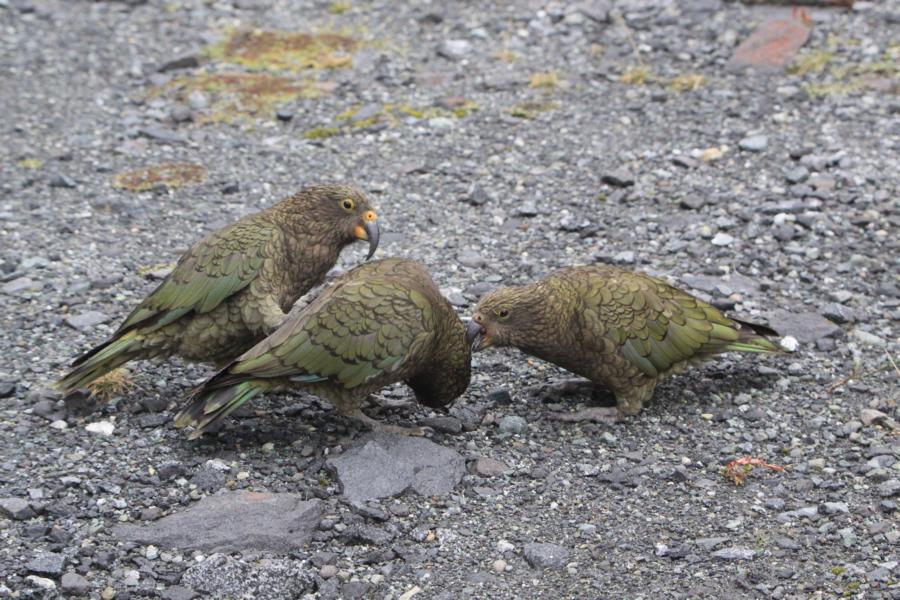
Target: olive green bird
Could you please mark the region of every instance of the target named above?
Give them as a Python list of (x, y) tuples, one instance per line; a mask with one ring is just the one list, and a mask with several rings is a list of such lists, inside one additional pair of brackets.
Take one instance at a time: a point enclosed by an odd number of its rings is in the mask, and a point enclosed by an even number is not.
[(618, 414), (636, 415), (652, 395), (657, 384), (668, 374), (681, 372), (691, 363), (728, 351), (772, 353), (781, 351), (768, 337), (779, 335), (767, 327), (729, 318), (712, 306), (654, 277), (605, 265), (564, 268), (533, 284), (498, 289), (488, 294), (479, 302), (467, 327), (467, 337), (474, 352), (490, 347), (513, 346), (528, 354), (558, 365), (610, 390), (615, 395)]
[(362, 413), (361, 405), (366, 396), (392, 383), (405, 382), (413, 391), (419, 403), (441, 410), (464, 392), (469, 383), (471, 355), (464, 325), (424, 269), (416, 263), (407, 259), (390, 258), (361, 265), (338, 278), (304, 309), (292, 315), (272, 334), (197, 388), (189, 397), (175, 420), (176, 427), (193, 426), (192, 439), (200, 436), (203, 432), (259, 393), (294, 388), (325, 398), (343, 414), (362, 421), (373, 428), (405, 434), (422, 435), (422, 430), (382, 425)]
[(181, 257), (171, 274), (133, 310), (109, 339), (76, 359), (71, 365), (72, 370), (56, 383), (56, 388), (66, 394), (86, 386), (99, 377), (134, 359), (164, 359), (176, 354), (188, 360), (221, 365), (244, 352), (278, 327), (298, 298), (323, 281), (344, 247), (359, 239), (368, 240), (370, 258), (378, 247), (379, 231), (374, 210), (362, 192), (349, 185), (312, 185), (262, 211), (245, 217), (201, 239)]

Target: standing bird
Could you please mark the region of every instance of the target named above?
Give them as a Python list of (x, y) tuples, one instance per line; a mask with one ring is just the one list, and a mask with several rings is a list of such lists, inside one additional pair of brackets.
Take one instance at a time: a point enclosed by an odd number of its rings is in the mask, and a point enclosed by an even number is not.
[(422, 430), (383, 425), (362, 413), (360, 406), (366, 396), (390, 384), (402, 381), (411, 387), (418, 401), (426, 406), (442, 409), (465, 391), (469, 383), (471, 355), (464, 325), (426, 272), (419, 264), (406, 259), (390, 258), (361, 265), (338, 278), (304, 309), (290, 316), (277, 331), (235, 360), (195, 390), (175, 420), (176, 427), (195, 426), (191, 438), (199, 437), (204, 431), (260, 392), (297, 388), (328, 399), (345, 415), (359, 419), (372, 428), (410, 435), (422, 435)]
[(564, 268), (533, 284), (498, 289), (486, 295), (479, 303), (467, 328), (467, 338), (474, 352), (489, 347), (514, 346), (528, 354), (558, 365), (607, 388), (615, 395), (619, 414), (633, 415), (639, 412), (665, 375), (682, 372), (688, 364), (727, 351), (776, 353), (781, 350), (766, 337), (779, 335), (767, 327), (728, 318), (712, 306), (651, 276), (604, 265)]
[(378, 247), (379, 231), (375, 213), (365, 195), (356, 188), (343, 185), (313, 185), (262, 211), (249, 215), (201, 239), (182, 256), (171, 274), (131, 312), (110, 339), (74, 360), (71, 371), (56, 383), (56, 388), (65, 394), (84, 387), (99, 377), (134, 359), (167, 358), (175, 354), (192, 361), (222, 364), (241, 354), (279, 326), (298, 298), (323, 281), (344, 247), (359, 239), (369, 241), (369, 259)]

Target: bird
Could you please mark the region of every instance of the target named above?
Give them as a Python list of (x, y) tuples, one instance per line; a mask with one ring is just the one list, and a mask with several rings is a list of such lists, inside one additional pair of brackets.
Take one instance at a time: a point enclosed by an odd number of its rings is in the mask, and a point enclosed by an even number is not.
[(422, 266), (408, 259), (388, 258), (359, 265), (333, 281), (309, 305), (286, 320), (279, 329), (195, 389), (175, 418), (175, 427), (195, 427), (189, 437), (196, 438), (259, 393), (279, 390), (298, 389), (329, 400), (342, 414), (357, 419), (376, 431), (406, 435), (424, 435), (423, 429), (385, 425), (363, 414), (361, 405), (365, 398), (389, 384), (404, 381), (412, 390), (419, 403), (442, 411), (468, 388), (471, 356), (464, 324)]
[(527, 354), (555, 364), (590, 380), (590, 385), (606, 388), (616, 397), (616, 408), (590, 412), (594, 415), (606, 413), (600, 421), (638, 414), (659, 383), (669, 374), (682, 372), (688, 365), (727, 351), (777, 353), (782, 351), (771, 339), (779, 335), (768, 327), (728, 317), (711, 305), (652, 276), (603, 264), (562, 268), (531, 284), (500, 288), (488, 293), (479, 301), (467, 326), (467, 339), (474, 352), (493, 347), (515, 347)]
[(380, 232), (376, 213), (365, 194), (353, 186), (338, 184), (310, 185), (266, 209), (247, 216), (202, 238), (180, 257), (172, 272), (135, 308), (107, 340), (73, 360), (70, 371), (55, 383), (55, 389), (67, 396), (130, 361), (138, 359), (164, 359), (176, 355), (193, 362), (210, 363), (220, 366), (252, 347), (281, 324), (297, 299), (322, 282), (344, 248), (358, 239), (369, 241), (368, 261), (378, 247)]

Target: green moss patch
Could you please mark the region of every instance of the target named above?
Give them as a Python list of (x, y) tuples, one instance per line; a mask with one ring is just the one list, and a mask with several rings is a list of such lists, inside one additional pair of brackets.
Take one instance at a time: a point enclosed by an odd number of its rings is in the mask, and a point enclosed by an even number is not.
[(311, 69), (333, 69), (347, 67), (352, 64), (352, 54), (361, 44), (350, 36), (334, 33), (303, 33), (272, 30), (233, 30), (223, 42), (206, 48), (206, 56), (212, 60), (240, 65), (256, 71), (276, 70), (280, 71), (285, 70), (296, 72)]
[(161, 185), (171, 188), (177, 188), (185, 185), (202, 183), (206, 177), (206, 171), (203, 166), (190, 163), (166, 163), (155, 166), (119, 173), (112, 178), (112, 185), (117, 188), (138, 192), (147, 191)]

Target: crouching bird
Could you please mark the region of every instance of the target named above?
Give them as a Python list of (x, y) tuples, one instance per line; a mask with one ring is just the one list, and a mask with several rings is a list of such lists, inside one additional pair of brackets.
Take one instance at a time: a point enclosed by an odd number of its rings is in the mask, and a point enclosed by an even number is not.
[[(615, 395), (618, 414), (631, 415), (638, 413), (665, 375), (682, 372), (688, 364), (727, 351), (774, 353), (781, 350), (767, 338), (778, 334), (767, 327), (729, 318), (710, 305), (654, 277), (605, 265), (564, 268), (533, 284), (503, 288), (490, 292), (479, 302), (467, 327), (467, 337), (473, 351), (494, 347), (513, 346), (528, 354), (558, 365), (610, 390)], [(607, 417), (617, 416), (615, 409)]]
[(306, 188), (263, 211), (249, 215), (201, 239), (181, 257), (171, 274), (135, 308), (109, 339), (76, 359), (70, 372), (56, 383), (56, 388), (67, 395), (129, 361), (137, 359), (159, 359), (177, 355), (192, 361), (223, 364), (244, 352), (279, 326), (297, 299), (322, 281), (335, 263), (342, 249), (356, 240), (368, 240), (370, 258), (378, 247), (379, 231), (375, 213), (366, 196), (360, 190), (344, 185), (315, 185)]
[(260, 392), (296, 388), (330, 400), (343, 414), (360, 420), (375, 429), (410, 435), (422, 435), (422, 430), (383, 425), (362, 413), (360, 406), (366, 396), (392, 383), (404, 381), (413, 391), (418, 402), (430, 407), (443, 408), (464, 392), (470, 380), (471, 355), (464, 325), (424, 269), (412, 260), (390, 258), (358, 266), (335, 280), (309, 305), (286, 320), (277, 331), (235, 360), (195, 390), (175, 419), (176, 427), (195, 426), (190, 438), (195, 438)]

